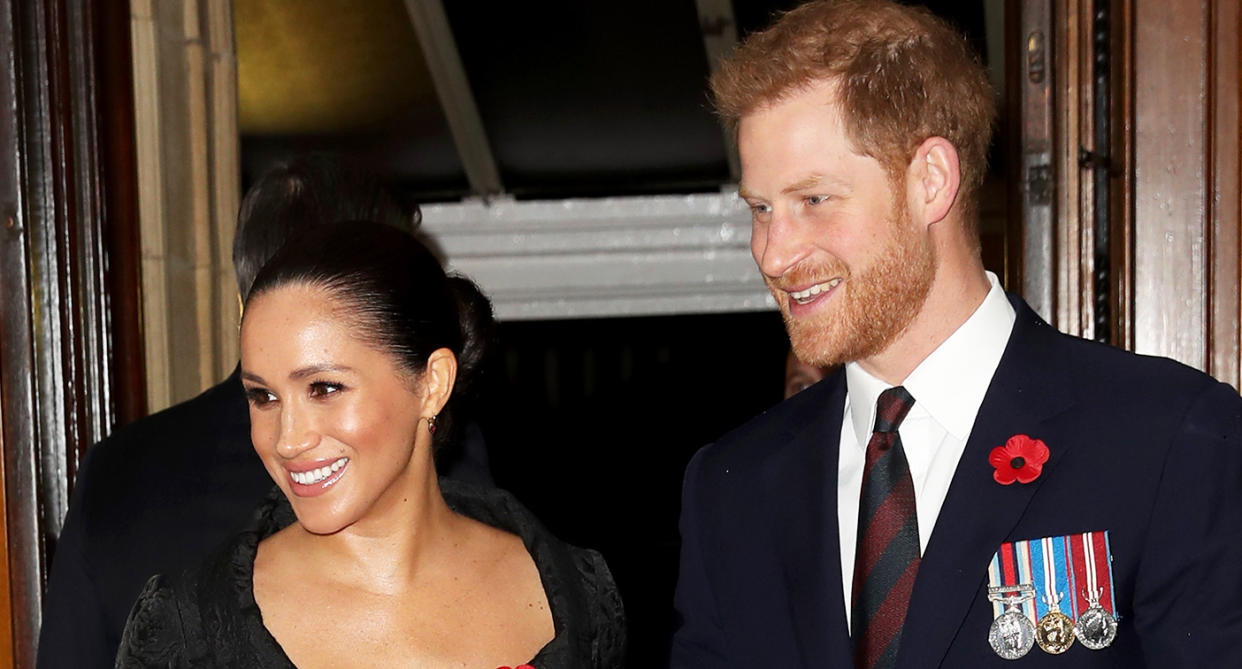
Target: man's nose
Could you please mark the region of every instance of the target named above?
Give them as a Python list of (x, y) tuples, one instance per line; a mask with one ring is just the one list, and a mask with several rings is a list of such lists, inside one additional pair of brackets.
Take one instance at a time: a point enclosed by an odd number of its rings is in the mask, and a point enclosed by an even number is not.
[(752, 252), (762, 273), (771, 278), (779, 277), (806, 257), (810, 248), (806, 233), (805, 226), (799, 224), (786, 208), (777, 207), (773, 209), (768, 221), (764, 224), (756, 224), (752, 231)]

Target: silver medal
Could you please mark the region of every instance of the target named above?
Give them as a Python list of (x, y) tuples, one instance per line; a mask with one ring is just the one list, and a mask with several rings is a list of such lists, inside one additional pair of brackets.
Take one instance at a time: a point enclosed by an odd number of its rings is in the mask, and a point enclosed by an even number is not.
[(994, 651), (1002, 658), (1010, 660), (1019, 659), (1028, 653), (1034, 645), (1036, 631), (1034, 625), (1027, 616), (1017, 609), (1008, 609), (994, 620), (989, 631), (989, 643)]
[(1089, 608), (1078, 616), (1075, 626), (1075, 634), (1081, 644), (1092, 650), (1098, 650), (1108, 647), (1114, 640), (1116, 636), (1118, 625), (1115, 617), (1100, 605), (1099, 600), (1102, 590), (1093, 593), (1087, 592)]
[(1010, 608), (1021, 604), (1026, 600), (1035, 598), (1033, 589), (1028, 583), (1015, 586), (989, 587), (989, 600), (1001, 602), (1007, 607), (1005, 611), (995, 618), (989, 630), (988, 641), (992, 648), (1000, 657), (1010, 660), (1019, 659), (1028, 653), (1035, 644), (1036, 630), (1034, 623), (1018, 608)]

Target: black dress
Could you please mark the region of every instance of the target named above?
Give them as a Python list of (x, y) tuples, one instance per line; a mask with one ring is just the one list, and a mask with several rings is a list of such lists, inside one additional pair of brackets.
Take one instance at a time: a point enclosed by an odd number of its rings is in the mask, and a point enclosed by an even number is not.
[[(253, 593), (253, 569), (258, 543), (296, 520), (286, 499), (277, 489), (261, 505), (252, 524), (203, 566), (183, 572), (173, 579), (158, 574), (148, 581), (131, 613), (124, 632), (116, 662), (116, 668), (287, 667), (294, 666), (265, 627)], [(623, 607), (610, 573), (602, 557), (595, 551), (571, 547), (552, 536), (530, 512), (505, 491), (481, 488), (441, 479), (441, 491), (448, 505), (457, 512), (520, 537), (533, 558), (542, 581), (553, 618), (555, 636), (529, 663), (537, 669), (612, 669), (623, 665), (625, 627)]]

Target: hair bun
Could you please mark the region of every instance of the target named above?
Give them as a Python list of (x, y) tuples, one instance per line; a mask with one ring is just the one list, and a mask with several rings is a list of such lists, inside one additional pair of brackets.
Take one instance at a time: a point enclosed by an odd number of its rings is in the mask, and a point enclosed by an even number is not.
[(458, 370), (454, 394), (468, 400), (472, 399), (496, 339), (496, 326), (490, 301), (472, 280), (459, 274), (450, 274), (447, 278), (447, 287), (456, 306), (457, 318), (461, 335), (461, 350), (458, 356)]

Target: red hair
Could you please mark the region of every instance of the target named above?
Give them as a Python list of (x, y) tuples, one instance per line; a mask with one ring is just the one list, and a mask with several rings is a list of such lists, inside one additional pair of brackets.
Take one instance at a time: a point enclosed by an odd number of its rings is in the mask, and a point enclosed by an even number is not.
[(855, 152), (876, 158), (894, 179), (904, 173), (918, 146), (929, 137), (940, 136), (952, 142), (959, 155), (962, 208), (973, 216), (979, 189), (986, 173), (987, 153), (995, 116), (995, 100), (985, 72), (962, 35), (925, 9), (903, 6), (887, 0), (814, 0), (782, 15), (771, 27), (749, 36), (710, 79), (718, 114), (735, 134), (740, 119), (762, 107), (778, 102), (816, 82), (831, 81), (837, 85), (836, 105)]

